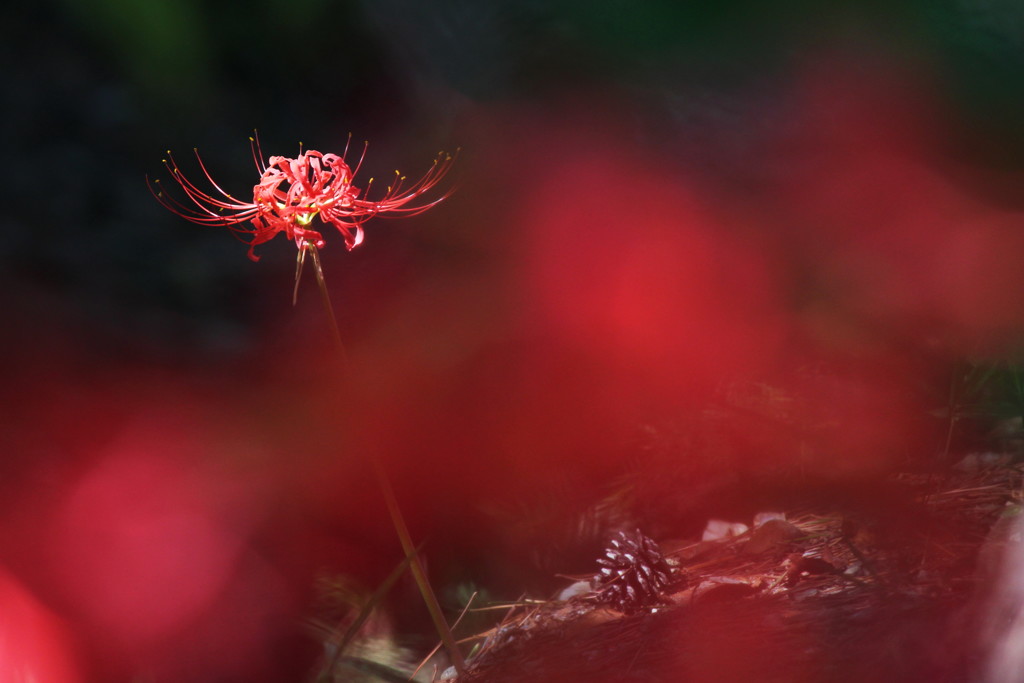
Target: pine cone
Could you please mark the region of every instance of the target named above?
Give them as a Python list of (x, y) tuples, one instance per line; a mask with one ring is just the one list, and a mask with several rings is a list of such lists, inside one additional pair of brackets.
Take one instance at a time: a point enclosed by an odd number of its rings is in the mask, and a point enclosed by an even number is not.
[(678, 570), (664, 557), (657, 543), (637, 530), (632, 534), (621, 532), (611, 540), (602, 558), (596, 560), (602, 568), (592, 581), (597, 601), (625, 613), (635, 612), (666, 603), (662, 591), (677, 579)]

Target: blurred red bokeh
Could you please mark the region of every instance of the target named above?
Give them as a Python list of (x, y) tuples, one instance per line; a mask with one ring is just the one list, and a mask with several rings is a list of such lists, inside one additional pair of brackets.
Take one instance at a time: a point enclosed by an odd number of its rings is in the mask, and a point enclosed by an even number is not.
[(239, 554), (242, 540), (236, 531), (226, 526), (214, 506), (223, 497), (217, 489), (220, 482), (201, 480), (189, 460), (206, 450), (200, 434), (183, 432), (186, 426), (166, 428), (144, 425), (131, 425), (132, 433), (119, 435), (69, 493), (56, 516), (50, 540), (56, 573), (76, 604), (110, 640), (134, 647), (159, 641), (180, 628), (206, 609), (225, 585)]
[(785, 142), (795, 150), (793, 172), (775, 179), (772, 213), (788, 223), (792, 256), (813, 267), (819, 286), (834, 298), (826, 303), (862, 324), (880, 324), (891, 340), (902, 335), (919, 344), (937, 339), (960, 352), (1001, 352), (1019, 343), (1024, 325), (1024, 313), (1014, 295), (1024, 284), (1024, 274), (1015, 256), (1024, 244), (1021, 215), (978, 195), (970, 169), (951, 160), (951, 113), (943, 109), (927, 75), (874, 69), (849, 61), (828, 60), (807, 72), (795, 87), (793, 133)]
[(64, 622), (42, 604), (22, 585), (4, 570), (0, 568), (0, 683), (24, 683), (32, 680), (41, 683), (79, 683), (87, 679), (82, 676), (77, 659), (73, 633)]
[(681, 399), (705, 399), (724, 379), (760, 374), (778, 355), (786, 324), (770, 264), (718, 221), (708, 207), (701, 205), (685, 179), (652, 157), (646, 159), (616, 143), (551, 133), (555, 160), (534, 172), (521, 220), (520, 234), (528, 249), (523, 285), (539, 310), (542, 330), (599, 359), (604, 366), (644, 380), (650, 390), (662, 386)]

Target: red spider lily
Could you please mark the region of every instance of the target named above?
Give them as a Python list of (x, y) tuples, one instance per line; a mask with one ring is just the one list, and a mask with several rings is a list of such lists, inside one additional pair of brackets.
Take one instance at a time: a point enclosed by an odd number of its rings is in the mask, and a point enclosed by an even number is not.
[(309, 228), (315, 218), (334, 226), (342, 235), (349, 251), (363, 241), (362, 223), (379, 214), (415, 215), (439, 203), (446, 195), (432, 201), (418, 204), (413, 202), (432, 189), (449, 170), (453, 157), (440, 152), (428, 172), (416, 182), (406, 186), (406, 177), (398, 173), (382, 197), (372, 200), (368, 194), (374, 178), (368, 180), (365, 191), (352, 184), (366, 154), (366, 145), (354, 170), (345, 161), (348, 145), (341, 156), (311, 150), (302, 152), (295, 158), (272, 156), (264, 165), (258, 140), (250, 137), (254, 161), (262, 176), (253, 189), (253, 202), (240, 201), (222, 189), (211, 177), (197, 151), (196, 156), (203, 174), (220, 196), (205, 192), (183, 175), (169, 151), (164, 164), (194, 206), (176, 199), (158, 189), (152, 190), (161, 204), (178, 215), (198, 224), (224, 226), (238, 233), (248, 235), (249, 257), (254, 261), (260, 258), (254, 254), (254, 247), (270, 240), (282, 232), (302, 250), (308, 245), (320, 248), (326, 244), (322, 234)]

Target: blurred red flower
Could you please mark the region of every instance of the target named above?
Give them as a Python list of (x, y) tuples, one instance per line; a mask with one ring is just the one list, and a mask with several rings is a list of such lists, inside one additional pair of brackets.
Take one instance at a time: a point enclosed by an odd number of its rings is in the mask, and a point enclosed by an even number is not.
[(194, 206), (176, 199), (160, 190), (159, 179), (154, 194), (164, 207), (197, 224), (225, 226), (236, 232), (248, 235), (249, 257), (255, 261), (260, 258), (254, 254), (254, 247), (270, 240), (282, 232), (299, 247), (308, 242), (320, 249), (325, 243), (322, 233), (308, 228), (315, 218), (334, 226), (342, 235), (349, 251), (363, 241), (362, 224), (374, 216), (387, 213), (411, 215), (424, 211), (442, 201), (447, 195), (426, 203), (412, 203), (431, 190), (449, 170), (454, 157), (441, 152), (432, 167), (416, 182), (406, 186), (406, 178), (397, 171), (383, 196), (375, 200), (368, 199), (373, 177), (362, 191), (353, 184), (365, 156), (366, 146), (354, 170), (345, 162), (348, 145), (341, 156), (311, 150), (302, 152), (296, 157), (271, 156), (264, 166), (258, 140), (251, 138), (254, 162), (262, 176), (254, 187), (252, 202), (241, 201), (222, 189), (211, 177), (196, 150), (196, 156), (203, 174), (219, 196), (205, 192), (183, 175), (169, 152), (164, 164)]

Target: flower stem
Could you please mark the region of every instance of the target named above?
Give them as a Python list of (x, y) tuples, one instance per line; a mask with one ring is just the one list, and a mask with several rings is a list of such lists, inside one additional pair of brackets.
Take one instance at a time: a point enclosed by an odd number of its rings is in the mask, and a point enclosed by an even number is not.
[(461, 675), (465, 670), (465, 662), (460, 652), (437, 599), (430, 585), (420, 558), (413, 543), (403, 516), (399, 507), (387, 474), (379, 460), (373, 457), (373, 464), (394, 526), (405, 553), (412, 556), (411, 571), (442, 641), (457, 672)]
[[(406, 556), (411, 558), (410, 569), (441, 639), (457, 672), (461, 675), (465, 670), (465, 661), (460, 652), (435, 594), (430, 585), (417, 549), (412, 540), (386, 471), (378, 458), (374, 455), (371, 460), (394, 527)], [(332, 334), (343, 363), (346, 368), (348, 364), (347, 355), (325, 283), (317, 247), (309, 242), (304, 242), (301, 248), (297, 268), (297, 279), (301, 272), (305, 250), (311, 254), (323, 305), (330, 324)]]
[[(308, 251), (312, 256), (315, 273), (321, 297), (321, 301), (330, 325), (331, 333), (342, 364), (342, 370), (348, 367), (348, 357), (325, 283), (318, 250), (315, 245), (308, 241), (303, 243), (299, 256), (297, 271), (297, 279), (301, 273), (305, 252)], [(295, 294), (297, 295), (297, 282)]]

